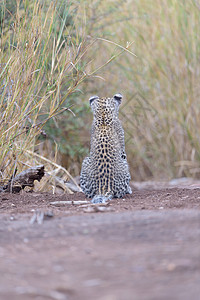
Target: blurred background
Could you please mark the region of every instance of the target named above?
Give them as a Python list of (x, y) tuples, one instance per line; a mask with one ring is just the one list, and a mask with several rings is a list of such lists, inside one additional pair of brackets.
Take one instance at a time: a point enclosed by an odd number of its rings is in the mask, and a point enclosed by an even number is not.
[(65, 180), (79, 175), (83, 158), (89, 153), (92, 116), (88, 100), (90, 96), (95, 95), (110, 97), (117, 93), (122, 93), (123, 99), (120, 110), (120, 116), (125, 132), (126, 149), (132, 180), (140, 181), (152, 179), (157, 180), (167, 180), (177, 177), (200, 178), (200, 137), (199, 132), (200, 124), (200, 87), (199, 83), (200, 69), (200, 3), (195, 0), (140, 0), (114, 1), (110, 0), (92, 1), (63, 1), (7, 0), (0, 3), (0, 181), (6, 181), (14, 174), (39, 163), (44, 164), (49, 175), (48, 180), (52, 185), (56, 175)]

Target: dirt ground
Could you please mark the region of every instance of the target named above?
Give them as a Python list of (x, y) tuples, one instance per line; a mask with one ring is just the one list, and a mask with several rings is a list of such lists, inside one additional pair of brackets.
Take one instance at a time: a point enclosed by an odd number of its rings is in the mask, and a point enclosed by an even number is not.
[[(200, 300), (200, 184), (187, 185), (183, 187), (159, 186), (137, 186), (134, 190), (132, 195), (127, 196), (123, 199), (113, 199), (108, 206), (100, 206), (96, 209), (88, 203), (80, 202), (87, 200), (81, 192), (71, 195), (56, 195), (32, 193), (10, 194), (0, 194), (0, 269), (1, 273), (0, 288), (0, 300), (48, 299), (65, 300), (82, 300), (86, 299), (109, 300)], [(68, 202), (64, 205), (50, 203), (57, 201), (72, 201), (73, 205)], [(43, 212), (45, 216), (43, 221), (40, 217)]]

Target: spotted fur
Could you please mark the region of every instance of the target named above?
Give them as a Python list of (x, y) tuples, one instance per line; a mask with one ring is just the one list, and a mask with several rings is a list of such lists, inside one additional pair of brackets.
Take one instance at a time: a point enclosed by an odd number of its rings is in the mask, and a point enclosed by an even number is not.
[[(100, 98), (97, 96), (90, 97), (90, 105), (93, 112), (93, 120), (91, 132), (91, 143), (90, 156), (83, 160), (80, 179), (81, 188), (86, 195), (91, 198), (104, 196), (110, 199), (113, 197), (121, 198), (126, 194), (132, 192), (129, 185), (130, 177), (129, 169), (126, 157), (124, 138), (124, 132), (121, 124), (118, 118), (118, 114), (119, 108), (122, 98), (121, 94), (117, 94), (111, 98)], [(104, 202), (104, 200), (101, 201), (97, 200), (97, 202)]]

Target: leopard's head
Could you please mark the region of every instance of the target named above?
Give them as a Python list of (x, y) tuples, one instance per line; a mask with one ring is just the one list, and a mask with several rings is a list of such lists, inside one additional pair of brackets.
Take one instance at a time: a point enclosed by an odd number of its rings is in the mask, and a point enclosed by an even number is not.
[(100, 98), (97, 96), (92, 96), (89, 100), (91, 108), (93, 112), (95, 122), (99, 125), (105, 125), (103, 126), (109, 125), (118, 117), (119, 107), (121, 103), (122, 99), (122, 95), (120, 94), (116, 94), (111, 98)]

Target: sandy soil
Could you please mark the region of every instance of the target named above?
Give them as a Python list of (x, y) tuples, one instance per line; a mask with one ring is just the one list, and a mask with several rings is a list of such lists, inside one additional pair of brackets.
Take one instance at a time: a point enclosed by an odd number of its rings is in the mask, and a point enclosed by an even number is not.
[[(133, 195), (120, 199), (113, 199), (108, 206), (101, 206), (98, 212), (90, 204), (79, 202), (87, 200), (82, 193), (71, 195), (57, 195), (30, 193), (14, 194), (0, 194), (0, 268), (1, 272), (0, 289), (0, 299), (5, 300), (45, 299), (68, 300), (90, 299), (105, 300), (198, 300), (200, 293), (200, 188), (165, 188), (159, 189), (148, 189), (134, 190)], [(63, 206), (55, 206), (50, 202), (74, 200), (74, 204), (67, 203)], [(45, 213), (44, 220), (39, 217)]]

